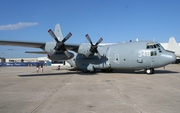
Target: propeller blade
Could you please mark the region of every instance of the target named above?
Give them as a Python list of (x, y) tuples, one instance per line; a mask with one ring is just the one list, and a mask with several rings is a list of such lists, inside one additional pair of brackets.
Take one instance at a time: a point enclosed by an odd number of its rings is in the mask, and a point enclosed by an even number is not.
[(99, 52), (96, 53), (99, 59), (101, 59), (102, 58)]
[(57, 38), (53, 31), (50, 29), (49, 28), (48, 32), (55, 40), (58, 44), (60, 42)]
[(99, 53), (97, 49), (98, 48), (98, 44), (102, 42), (102, 40), (104, 39), (100, 38), (95, 45), (93, 44), (88, 34), (85, 35), (85, 36), (90, 43), (91, 45), (89, 52), (88, 52), (84, 55), (87, 57), (91, 54), (92, 54), (96, 53), (99, 59), (101, 59), (101, 55)]
[(70, 31), (62, 41), (63, 43), (67, 40), (72, 36), (72, 33)]
[(85, 56), (87, 57), (91, 54), (92, 54), (90, 51), (86, 53)]
[(88, 34), (85, 35), (85, 36), (87, 39), (91, 44), (92, 46), (93, 44)]
[(64, 52), (68, 58), (71, 58), (72, 57), (68, 51), (67, 50), (65, 51)]
[(101, 43), (103, 39), (101, 37), (95, 45), (97, 46), (100, 42)]

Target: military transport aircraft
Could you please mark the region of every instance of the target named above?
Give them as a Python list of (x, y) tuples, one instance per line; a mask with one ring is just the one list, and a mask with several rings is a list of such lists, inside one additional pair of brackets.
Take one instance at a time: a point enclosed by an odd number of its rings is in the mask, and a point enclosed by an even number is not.
[(22, 46), (23, 47), (41, 48), (44, 51), (35, 51), (27, 52), (25, 53), (30, 53), (47, 54), (49, 59), (54, 60), (67, 60), (68, 63), (75, 68), (82, 70), (84, 72), (90, 71), (91, 72), (95, 72), (97, 68), (102, 70), (100, 71), (110, 72), (114, 70), (112, 69), (132, 69), (139, 70), (144, 69), (147, 74), (153, 74), (154, 72), (154, 68), (157, 68), (162, 67), (171, 63), (175, 62), (176, 58), (176, 56), (171, 52), (166, 51), (159, 43), (150, 41), (141, 41), (111, 44), (99, 44), (101, 43), (103, 39), (101, 38), (95, 43), (92, 42), (88, 34), (84, 35), (90, 43), (72, 44), (65, 44), (65, 42), (73, 35), (70, 33), (67, 34), (64, 39), (61, 40), (57, 38), (62, 36), (61, 31), (59, 25), (56, 25), (55, 29), (55, 33), (51, 30), (52, 29), (48, 30), (49, 34), (54, 38), (55, 42), (32, 42), (14, 41), (0, 40), (0, 45)]

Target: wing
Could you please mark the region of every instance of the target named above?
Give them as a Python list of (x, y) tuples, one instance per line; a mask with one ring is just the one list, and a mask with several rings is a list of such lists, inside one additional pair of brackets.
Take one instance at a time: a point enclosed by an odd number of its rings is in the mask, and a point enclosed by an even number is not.
[(25, 53), (36, 54), (49, 54), (47, 52), (43, 51), (25, 51)]
[(0, 45), (14, 46), (28, 47), (35, 48), (39, 48), (43, 49), (44, 48), (46, 43), (41, 42), (43, 43), (39, 42), (32, 42), (18, 41), (12, 41), (4, 40), (0, 40)]
[[(13, 46), (27, 47), (34, 48), (40, 48), (44, 50), (44, 49), (46, 45), (46, 43), (44, 42), (34, 42), (20, 41), (14, 41), (4, 40), (0, 40), (0, 45)], [(69, 50), (71, 50), (77, 52), (78, 52), (78, 50), (79, 44), (66, 44), (66, 48)], [(41, 54), (45, 54), (48, 52), (40, 51), (28, 51), (25, 53), (30, 53)], [(55, 43), (54, 41), (53, 43)]]
[(65, 44), (66, 49), (71, 50), (78, 53), (79, 44), (67, 44), (69, 43)]

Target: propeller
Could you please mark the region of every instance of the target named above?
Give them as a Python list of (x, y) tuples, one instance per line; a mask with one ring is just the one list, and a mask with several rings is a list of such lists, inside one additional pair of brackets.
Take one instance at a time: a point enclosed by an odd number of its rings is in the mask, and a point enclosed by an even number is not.
[(96, 53), (99, 59), (101, 59), (101, 56), (97, 49), (98, 48), (98, 44), (102, 42), (103, 39), (101, 37), (95, 45), (94, 45), (91, 40), (88, 34), (85, 35), (85, 36), (90, 43), (91, 45), (89, 52), (88, 52), (84, 55), (87, 57), (91, 54), (92, 54)]
[(64, 44), (72, 35), (73, 34), (69, 32), (66, 36), (62, 41), (59, 41), (58, 39), (52, 30), (50, 30), (52, 29), (48, 30), (48, 33), (53, 37), (56, 42), (56, 47), (55, 45), (54, 50), (51, 51), (50, 54), (51, 55), (58, 51), (63, 51), (69, 59), (70, 58), (72, 57), (69, 53), (65, 47), (65, 44)]

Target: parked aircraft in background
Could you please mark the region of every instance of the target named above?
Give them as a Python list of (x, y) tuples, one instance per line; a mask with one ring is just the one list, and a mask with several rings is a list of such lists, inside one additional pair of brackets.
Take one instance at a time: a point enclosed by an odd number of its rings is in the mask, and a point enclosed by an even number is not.
[[(101, 69), (101, 71), (111, 72), (114, 69), (132, 69), (139, 70), (144, 69), (147, 74), (153, 74), (154, 72), (154, 68), (157, 68), (165, 66), (176, 61), (176, 56), (171, 52), (166, 51), (158, 42), (146, 41), (141, 42), (141, 41), (130, 42), (113, 44), (107, 44), (103, 45), (99, 44), (101, 43), (103, 39), (101, 38), (95, 43), (92, 42), (88, 34), (84, 35), (90, 43), (72, 44), (65, 44), (65, 43), (72, 35), (73, 34), (69, 33), (62, 39), (61, 31), (59, 25), (56, 25), (55, 32), (55, 33), (51, 30), (52, 29), (48, 30), (49, 34), (54, 38), (55, 42), (30, 42), (14, 41), (0, 40), (0, 45), (5, 45), (18, 46), (27, 47), (40, 48), (44, 51), (30, 52), (25, 52), (27, 53), (31, 53), (48, 54), (48, 58), (52, 60), (65, 60), (74, 67), (81, 70), (85, 72), (90, 71), (95, 73), (96, 69)], [(60, 37), (59, 39), (56, 37)]]
[(176, 42), (175, 38), (174, 37), (170, 37), (169, 42), (167, 43), (161, 43), (162, 46), (168, 51), (174, 52), (174, 53), (177, 57), (177, 59), (180, 59), (180, 44)]

